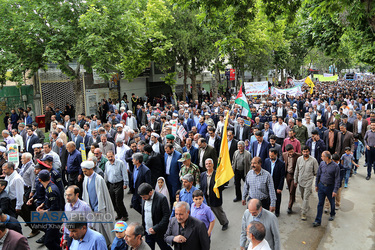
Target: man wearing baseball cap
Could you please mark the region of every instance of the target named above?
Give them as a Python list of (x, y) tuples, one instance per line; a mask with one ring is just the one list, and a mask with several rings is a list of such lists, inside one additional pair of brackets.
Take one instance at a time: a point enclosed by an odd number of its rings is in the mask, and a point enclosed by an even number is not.
[(194, 187), (195, 185), (198, 189), (200, 186), (200, 171), (198, 166), (191, 162), (191, 156), (189, 152), (185, 152), (184, 154), (183, 152), (181, 159), (178, 160), (178, 161), (183, 163), (183, 166), (182, 164), (179, 174), (180, 180), (182, 183), (182, 177), (186, 175), (187, 174), (192, 174), (194, 178), (193, 185)]
[(120, 250), (128, 248), (125, 240), (124, 238), (125, 236), (125, 231), (128, 226), (126, 222), (122, 221), (118, 221), (115, 225), (114, 230), (113, 228), (112, 232), (115, 232), (116, 236), (113, 242), (112, 243), (111, 250)]

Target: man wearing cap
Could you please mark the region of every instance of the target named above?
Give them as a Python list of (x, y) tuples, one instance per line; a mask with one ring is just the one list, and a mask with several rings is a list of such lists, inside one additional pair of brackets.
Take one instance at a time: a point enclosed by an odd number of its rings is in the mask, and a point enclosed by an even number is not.
[(26, 146), (25, 144), (26, 151), (34, 155), (34, 148), (32, 146), (35, 144), (39, 143), (39, 138), (34, 134), (32, 129), (30, 128), (28, 128), (27, 131), (27, 137), (25, 142)]
[[(45, 155), (41, 160), (37, 160), (38, 164), (42, 165), (42, 166), (43, 169), (47, 169), (50, 173), (51, 177), (51, 181), (57, 186), (62, 194), (64, 193), (64, 184), (63, 184), (60, 172), (57, 170), (53, 169), (53, 160), (52, 156), (48, 155)], [(64, 199), (62, 200), (63, 204), (65, 203)]]
[(178, 161), (183, 163), (183, 165), (181, 167), (179, 174), (181, 183), (182, 183), (182, 179), (186, 174), (190, 174), (194, 177), (193, 186), (196, 186), (199, 190), (200, 184), (200, 171), (198, 166), (191, 162), (191, 157), (190, 153), (186, 152), (184, 154), (183, 152), (181, 159), (178, 160)]
[[(83, 183), (82, 196), (82, 200), (89, 204), (93, 212), (97, 212), (103, 214), (110, 214), (114, 215), (115, 213), (114, 209), (108, 189), (104, 179), (101, 176), (94, 172), (94, 162), (90, 161), (85, 161), (81, 163), (82, 171), (85, 176)], [(109, 223), (94, 223), (93, 227), (97, 231), (101, 233), (105, 238), (108, 246), (113, 240), (115, 238), (111, 232), (113, 226)], [(111, 221), (115, 220), (113, 217)]]
[(128, 110), (127, 113), (128, 113), (128, 117), (126, 123), (127, 126), (134, 130), (135, 129), (137, 129), (137, 122), (135, 117), (134, 116), (132, 111), (130, 110)]
[(122, 221), (117, 221), (114, 228), (111, 232), (115, 232), (116, 237), (112, 243), (111, 248), (111, 250), (120, 250), (127, 249), (128, 246), (127, 245), (125, 239), (124, 239), (126, 234), (125, 233), (127, 226), (128, 226), (126, 222)]
[(183, 152), (181, 146), (176, 142), (175, 141), (175, 136), (171, 134), (168, 134), (166, 137), (166, 143), (170, 143), (173, 144), (175, 150), (182, 154)]
[[(38, 176), (40, 182), (45, 189), (46, 193), (45, 200), (41, 205), (37, 207), (36, 211), (42, 215), (46, 212), (55, 211), (62, 211), (64, 206), (61, 198), (64, 195), (60, 193), (59, 189), (50, 179), (50, 173), (46, 170), (41, 170)], [(59, 249), (60, 245), (60, 241), (59, 224), (49, 224), (45, 232), (44, 245), (49, 249)]]
[(124, 193), (123, 189), (126, 189), (129, 184), (127, 169), (124, 163), (120, 160), (115, 159), (114, 151), (108, 151), (107, 156), (108, 160), (105, 166), (105, 179), (108, 184), (109, 190), (114, 208), (117, 214), (116, 220), (121, 219), (126, 221), (128, 217), (128, 214), (123, 201)]
[(195, 165), (199, 164), (198, 159), (198, 149), (192, 145), (192, 141), (193, 142), (191, 138), (187, 138), (185, 144), (185, 145), (182, 150), (184, 151), (182, 152), (188, 152), (191, 156), (191, 160)]
[[(78, 186), (72, 185), (67, 188), (65, 192), (66, 202), (64, 211), (69, 213), (67, 213), (68, 217), (72, 213), (78, 213), (87, 214), (92, 212), (91, 208), (87, 203), (80, 199), (79, 200), (79, 196), (81, 192)], [(68, 235), (70, 234), (69, 230), (66, 226), (66, 223), (64, 226), (63, 242), (63, 246), (64, 250), (67, 246), (69, 248), (72, 242), (72, 238)]]
[(34, 151), (34, 162), (36, 165), (37, 161), (38, 160), (39, 160), (43, 158), (44, 154), (42, 150), (43, 145), (41, 143), (37, 143), (32, 146)]
[(117, 130), (116, 134), (115, 135), (115, 141), (116, 143), (118, 139), (124, 141), (126, 136), (126, 133), (123, 128), (123, 124), (119, 123), (120, 124), (116, 124), (115, 126)]
[(5, 176), (5, 180), (8, 181), (8, 186), (7, 184), (6, 190), (9, 195), (11, 201), (12, 207), (16, 210), (17, 214), (19, 213), (21, 212), (21, 208), (24, 202), (23, 200), (24, 192), (24, 182), (22, 178), (15, 169), (14, 163), (10, 162), (6, 162), (2, 167), (3, 173)]
[(152, 132), (154, 133), (151, 133), (151, 143), (153, 151), (164, 156), (165, 150), (164, 152), (164, 148), (163, 146), (159, 141), (160, 136), (156, 133)]

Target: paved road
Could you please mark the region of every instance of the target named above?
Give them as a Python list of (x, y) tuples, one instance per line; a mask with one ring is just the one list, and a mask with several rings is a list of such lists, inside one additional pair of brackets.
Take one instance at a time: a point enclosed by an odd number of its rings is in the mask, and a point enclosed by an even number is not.
[[(296, 203), (293, 209), (294, 213), (290, 215), (286, 214), (288, 199), (288, 190), (283, 190), (281, 213), (279, 219), (279, 224), (282, 247), (282, 249), (353, 249), (375, 249), (375, 199), (372, 193), (375, 188), (375, 176), (369, 181), (365, 180), (366, 172), (366, 168), (360, 167), (358, 174), (350, 179), (349, 188), (342, 191), (342, 202), (341, 209), (337, 212), (335, 221), (328, 222), (329, 215), (323, 214), (322, 227), (314, 228), (311, 226), (316, 214), (317, 194), (314, 192), (310, 199), (310, 203), (311, 209), (308, 214), (308, 221), (300, 221), (299, 214), (301, 201), (300, 194), (297, 193)], [(245, 207), (238, 203), (233, 203), (234, 193), (233, 179), (228, 188), (223, 192), (224, 200), (224, 208), (230, 221), (229, 228), (226, 232), (221, 231), (221, 225), (217, 222), (214, 228), (211, 241), (211, 249), (228, 250), (235, 250), (239, 249), (239, 238), (241, 227), (241, 220)], [(134, 221), (140, 221), (142, 217), (134, 210), (129, 208), (130, 195), (125, 195), (125, 204), (129, 212), (129, 222)], [(38, 237), (28, 240), (32, 249), (46, 249), (35, 242)], [(25, 236), (30, 232), (26, 227), (24, 231)]]

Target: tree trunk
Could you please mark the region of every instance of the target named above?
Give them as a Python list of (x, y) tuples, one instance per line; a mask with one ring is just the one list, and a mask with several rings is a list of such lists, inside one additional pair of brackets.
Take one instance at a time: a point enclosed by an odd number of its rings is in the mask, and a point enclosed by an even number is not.
[(218, 94), (218, 86), (219, 86), (221, 82), (220, 71), (218, 64), (217, 60), (214, 68), (215, 76), (215, 78), (213, 82), (211, 87), (212, 87), (213, 100), (217, 100)]
[(275, 73), (275, 84), (274, 82), (275, 86), (278, 86), (278, 68), (276, 64)]
[(183, 68), (184, 73), (183, 86), (183, 101), (187, 100), (186, 99), (187, 93), (187, 81), (188, 73), (187, 64), (185, 64)]
[(192, 89), (192, 96), (193, 100), (198, 100), (198, 95), (196, 83), (196, 75), (195, 68), (196, 60), (193, 56), (191, 63), (191, 72), (190, 76)]
[(281, 69), (281, 84), (284, 85), (285, 85), (285, 78), (284, 69)]
[(80, 74), (80, 64), (78, 63), (75, 71), (74, 86), (75, 104), (75, 113), (77, 117), (79, 113), (80, 114), (84, 113), (85, 108), (84, 107), (84, 96), (82, 87), (81, 83)]

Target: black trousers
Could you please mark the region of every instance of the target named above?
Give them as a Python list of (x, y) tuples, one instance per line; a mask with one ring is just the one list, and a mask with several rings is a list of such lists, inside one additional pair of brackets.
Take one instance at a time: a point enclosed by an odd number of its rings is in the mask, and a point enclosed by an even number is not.
[(117, 214), (120, 218), (124, 217), (128, 217), (128, 213), (124, 204), (123, 200), (124, 196), (123, 183), (121, 180), (121, 182), (113, 183), (108, 183), (109, 189), (109, 191), (114, 208)]
[(275, 214), (280, 214), (280, 210), (281, 202), (282, 194), (278, 194), (276, 189), (275, 188), (276, 198), (277, 198), (276, 203)]
[(45, 232), (44, 245), (49, 249), (60, 249), (60, 240), (61, 236), (60, 229), (61, 225), (57, 224), (50, 224), (47, 226), (49, 226)]
[(277, 143), (282, 147), (283, 146), (284, 138), (281, 138), (277, 137), (276, 139), (276, 143)]
[(245, 177), (244, 170), (241, 170), (235, 169), (234, 174), (235, 174), (234, 178), (235, 190), (236, 199), (241, 200), (242, 200), (241, 184), (241, 180), (245, 181)]
[[(82, 180), (80, 181), (78, 181), (79, 172), (75, 172), (73, 173), (69, 173), (67, 174), (68, 180), (68, 186), (75, 185), (79, 187), (81, 191), (82, 189), (82, 184), (83, 184)], [(81, 199), (82, 198), (82, 194), (79, 194), (79, 198)]]

